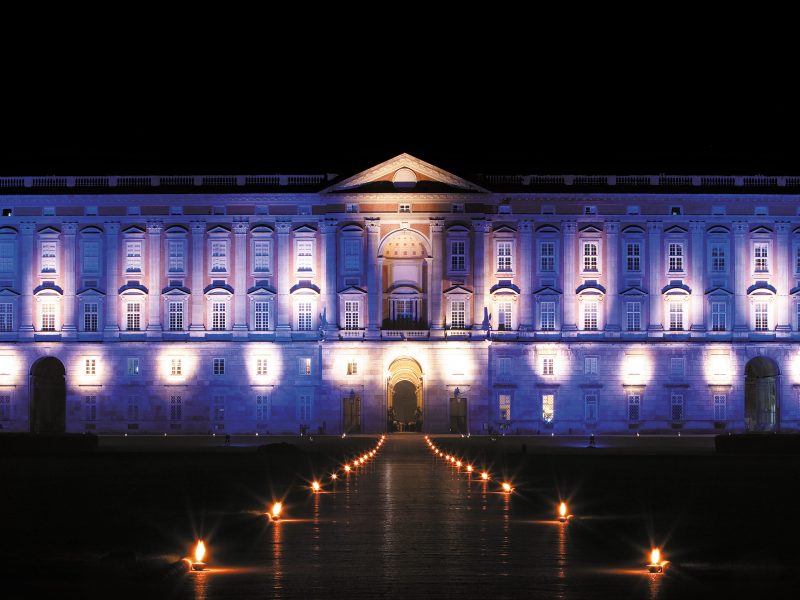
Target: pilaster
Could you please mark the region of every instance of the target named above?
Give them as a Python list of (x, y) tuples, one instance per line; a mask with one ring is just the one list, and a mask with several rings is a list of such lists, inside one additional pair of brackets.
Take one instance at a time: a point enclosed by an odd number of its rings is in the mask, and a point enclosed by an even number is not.
[(276, 228), (278, 240), (277, 278), (278, 282), (278, 312), (276, 320), (276, 338), (286, 340), (291, 339), (291, 308), (289, 292), (290, 288), (290, 272), (291, 264), (290, 243), (291, 221), (284, 219), (276, 221)]
[(338, 330), (337, 289), (337, 240), (338, 220), (333, 218), (326, 218), (320, 225), (323, 249), (321, 266), (324, 278), (322, 298), (324, 309), (324, 330), (331, 332)]
[(73, 222), (64, 222), (62, 228), (62, 233), (64, 237), (64, 266), (63, 285), (64, 295), (63, 314), (62, 337), (67, 338), (76, 337), (77, 333), (75, 322), (75, 277), (76, 265), (75, 256), (77, 224)]
[(648, 225), (648, 239), (649, 243), (648, 252), (648, 270), (649, 274), (648, 293), (649, 316), (648, 323), (648, 336), (653, 337), (662, 337), (664, 329), (663, 322), (663, 301), (661, 295), (663, 276), (663, 253), (661, 235), (663, 228), (662, 222), (650, 221)]
[(32, 339), (34, 335), (33, 314), (33, 298), (35, 261), (33, 259), (33, 247), (36, 224), (32, 222), (22, 222), (19, 227), (20, 233), (20, 250), (22, 274), (22, 286), (19, 335), (20, 339)]
[(370, 339), (378, 339), (380, 335), (380, 307), (382, 299), (381, 278), (381, 264), (378, 260), (377, 254), (380, 241), (380, 218), (366, 218), (367, 242), (366, 248), (367, 256), (368, 323), (365, 338)]
[(247, 217), (237, 217), (232, 224), (235, 240), (234, 295), (234, 318), (233, 333), (234, 337), (246, 337), (248, 329), (247, 322), (247, 298), (246, 293), (247, 283), (247, 236), (249, 229), (249, 222)]
[(163, 223), (156, 220), (147, 222), (148, 248), (148, 314), (147, 337), (160, 337), (162, 330), (160, 319), (161, 289), (161, 233), (163, 229)]
[(429, 295), (431, 338), (444, 339), (444, 326), (442, 306), (442, 280), (443, 266), (446, 259), (443, 238), (444, 218), (430, 218), (430, 224), (432, 255), (432, 261), (429, 265), (430, 278)]
[(691, 279), (692, 283), (691, 306), (691, 322), (690, 331), (701, 335), (707, 331), (705, 320), (705, 279), (704, 275), (705, 255), (705, 224), (701, 221), (694, 221), (690, 223), (691, 239)]
[(619, 260), (619, 241), (620, 223), (615, 221), (608, 221), (604, 225), (606, 235), (605, 244), (606, 254), (604, 266), (606, 294), (605, 311), (605, 330), (610, 338), (619, 336), (621, 329), (619, 321), (620, 313), (618, 299), (618, 275), (621, 268)]
[(562, 324), (562, 332), (569, 337), (577, 336), (577, 306), (575, 290), (577, 286), (576, 271), (577, 228), (576, 222), (562, 222), (563, 246), (564, 261), (563, 266), (564, 279), (563, 284), (563, 298), (564, 304)]
[(118, 265), (120, 224), (116, 222), (106, 222), (104, 227), (105, 233), (106, 268), (106, 282), (104, 339), (110, 339), (118, 338), (120, 329), (118, 316), (119, 302), (119, 269)]

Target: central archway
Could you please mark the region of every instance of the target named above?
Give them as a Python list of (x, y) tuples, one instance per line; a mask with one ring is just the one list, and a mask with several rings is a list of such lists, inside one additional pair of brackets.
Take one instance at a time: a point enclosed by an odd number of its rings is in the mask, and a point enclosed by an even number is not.
[(43, 357), (34, 362), (30, 371), (30, 432), (40, 434), (63, 434), (66, 430), (66, 397), (65, 368), (61, 361), (53, 357)]
[(775, 431), (778, 423), (779, 414), (778, 383), (780, 372), (776, 363), (768, 358), (762, 356), (751, 359), (747, 364), (745, 370), (745, 429), (749, 431)]
[(387, 431), (422, 431), (423, 423), (423, 377), (421, 367), (417, 361), (411, 358), (398, 358), (391, 363), (388, 370), (387, 395)]

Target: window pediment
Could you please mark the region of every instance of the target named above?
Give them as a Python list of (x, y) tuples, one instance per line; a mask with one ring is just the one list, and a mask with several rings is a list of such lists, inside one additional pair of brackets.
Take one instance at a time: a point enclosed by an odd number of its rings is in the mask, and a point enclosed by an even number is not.
[(517, 230), (507, 224), (502, 224), (493, 229), (493, 233), (498, 234), (516, 234)]
[(752, 234), (761, 234), (768, 235), (773, 233), (773, 230), (763, 225), (759, 225), (750, 230), (751, 235)]
[(105, 293), (101, 290), (91, 287), (85, 287), (87, 288), (82, 288), (76, 292), (76, 296), (81, 297), (104, 297)]
[(3, 288), (1, 289), (0, 290), (0, 297), (16, 297), (21, 295), (17, 292), (11, 289), (7, 288)]
[(620, 295), (625, 296), (646, 296), (649, 294), (645, 290), (640, 287), (636, 286), (631, 287), (627, 288), (620, 293)]
[(251, 235), (258, 237), (266, 236), (270, 236), (274, 233), (274, 229), (270, 226), (265, 224), (259, 224), (253, 226), (250, 231)]
[(707, 234), (729, 234), (730, 230), (726, 227), (721, 225), (713, 225), (707, 229)]
[(417, 295), (422, 293), (422, 289), (418, 287), (406, 284), (400, 284), (389, 288), (388, 292), (392, 294), (407, 295)]
[(9, 226), (4, 226), (0, 227), (0, 235), (14, 235), (18, 233), (18, 231), (16, 228)]
[(555, 234), (560, 233), (560, 229), (552, 224), (545, 224), (536, 228), (536, 233), (551, 233)]
[(257, 286), (250, 288), (246, 293), (251, 296), (255, 296), (274, 297), (276, 294), (274, 290), (265, 286)]
[(320, 288), (312, 283), (298, 283), (289, 290), (290, 295), (315, 295), (315, 296), (320, 294)]
[(494, 296), (502, 296), (504, 295), (517, 297), (520, 293), (520, 288), (513, 284), (508, 284), (504, 283), (502, 284), (497, 284), (491, 288), (490, 287), (489, 293)]
[(691, 289), (685, 284), (681, 282), (672, 282), (663, 288), (662, 287), (661, 293), (665, 295), (687, 295), (691, 294)]
[(171, 297), (182, 297), (190, 295), (190, 290), (184, 286), (178, 287), (168, 287), (162, 289), (161, 295)]
[(63, 290), (61, 287), (54, 285), (44, 285), (37, 286), (33, 291), (33, 296), (63, 296)]
[(586, 282), (577, 288), (575, 293), (578, 295), (599, 295), (604, 296), (606, 293), (606, 289), (601, 285), (595, 282)]
[(79, 231), (83, 235), (98, 235), (103, 233), (103, 230), (99, 227), (91, 225), (83, 228)]
[(231, 231), (230, 229), (224, 226), (220, 225), (216, 225), (207, 231), (207, 234), (212, 237), (224, 237), (230, 235)]
[(448, 234), (456, 233), (460, 233), (467, 234), (470, 232), (470, 229), (464, 225), (460, 223), (452, 224), (445, 229)]
[(131, 226), (123, 230), (123, 235), (130, 237), (143, 237), (145, 233), (145, 230), (138, 226)]
[(234, 291), (233, 287), (228, 284), (213, 283), (204, 289), (204, 295), (209, 296), (229, 296), (233, 295)]
[(147, 295), (149, 292), (146, 287), (139, 283), (129, 283), (119, 288), (118, 293), (120, 295)]
[(631, 225), (622, 229), (622, 234), (627, 234), (642, 235), (646, 233), (645, 229), (643, 227), (636, 225)]
[(706, 291), (705, 295), (710, 296), (722, 296), (729, 297), (734, 295), (732, 291), (722, 287), (715, 287)]
[(295, 235), (303, 237), (308, 236), (312, 236), (318, 233), (316, 229), (306, 224), (304, 224), (294, 229), (293, 232)]
[(444, 290), (443, 294), (448, 297), (472, 297), (472, 292), (466, 288), (460, 285), (456, 285)]
[(675, 225), (668, 228), (664, 230), (664, 234), (669, 235), (684, 235), (688, 233), (687, 229), (683, 227)]
[(56, 237), (61, 234), (59, 230), (51, 226), (46, 226), (41, 229), (37, 232), (39, 236), (46, 237)]
[(593, 224), (590, 224), (580, 228), (578, 232), (583, 233), (601, 234), (602, 232), (603, 231)]
[(188, 230), (184, 226), (178, 225), (172, 225), (164, 231), (167, 236), (173, 236), (188, 235)]
[(544, 286), (532, 292), (534, 295), (538, 295), (542, 296), (549, 295), (555, 295), (559, 296), (562, 295), (562, 292), (551, 286)]
[(758, 282), (747, 289), (747, 295), (750, 296), (756, 295), (767, 296), (774, 296), (778, 293), (775, 287), (765, 282)]
[(362, 288), (355, 286), (349, 286), (338, 292), (338, 296), (365, 296), (368, 292)]

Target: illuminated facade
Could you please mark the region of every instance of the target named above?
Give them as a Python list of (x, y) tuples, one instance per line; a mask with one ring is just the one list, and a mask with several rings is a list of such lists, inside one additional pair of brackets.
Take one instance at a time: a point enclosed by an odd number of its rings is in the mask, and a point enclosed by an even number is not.
[(3, 431), (94, 431), (100, 433), (274, 433), (409, 430), (469, 432), (556, 433), (798, 429), (800, 379), (800, 244), (799, 177), (567, 176), (488, 176), (467, 180), (403, 154), (347, 179), (321, 175), (184, 177), (0, 177), (0, 425)]

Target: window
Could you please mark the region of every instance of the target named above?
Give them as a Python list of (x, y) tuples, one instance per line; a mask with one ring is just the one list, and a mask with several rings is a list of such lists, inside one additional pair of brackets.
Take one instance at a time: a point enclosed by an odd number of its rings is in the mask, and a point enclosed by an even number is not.
[(224, 421), (225, 415), (225, 395), (214, 395), (212, 401), (212, 405), (213, 421)]
[(129, 357), (127, 360), (127, 375), (132, 376), (139, 375), (140, 369), (140, 363), (138, 357)]
[(626, 302), (626, 331), (641, 331), (641, 316), (642, 312), (641, 302), (636, 301)]
[(754, 209), (754, 215), (759, 216), (767, 216), (768, 214), (768, 207), (764, 206), (756, 206)]
[(502, 205), (498, 205), (498, 214), (511, 214), (512, 212), (512, 208), (510, 204), (500, 204)]
[(671, 421), (682, 421), (684, 418), (684, 398), (683, 394), (677, 394), (673, 393), (671, 396)]
[(685, 376), (685, 361), (683, 357), (670, 357), (670, 375), (673, 377), (681, 377)]
[(542, 302), (540, 306), (541, 316), (541, 327), (542, 331), (555, 331), (555, 302)]
[(82, 246), (83, 252), (83, 262), (82, 269), (84, 274), (97, 274), (100, 270), (100, 241), (85, 241)]
[(584, 206), (584, 210), (583, 214), (586, 215), (596, 215), (597, 213), (597, 207), (595, 206)]
[(271, 255), (271, 249), (270, 242), (265, 240), (258, 240), (253, 243), (254, 259), (254, 271), (257, 273), (265, 273), (270, 271)]
[(463, 213), (464, 211), (464, 204), (462, 203), (455, 203), (451, 204), (451, 212), (454, 213)]
[(550, 357), (546, 357), (542, 359), (542, 375), (554, 375), (554, 358)]
[(714, 394), (713, 398), (714, 414), (714, 421), (726, 421), (726, 412), (727, 396), (724, 394)]
[(682, 207), (680, 206), (671, 206), (670, 209), (670, 215), (673, 216), (678, 216), (682, 215)]
[(393, 300), (392, 304), (394, 311), (394, 318), (400, 320), (412, 320), (416, 319), (417, 311), (417, 300)]
[(179, 395), (170, 395), (170, 421), (178, 421), (182, 420), (182, 397)]
[(584, 375), (598, 375), (598, 357), (594, 356), (587, 356), (584, 360)]
[(626, 209), (626, 214), (629, 215), (639, 215), (641, 211), (640, 212), (640, 207), (637, 205), (628, 205)]
[(299, 331), (311, 331), (312, 325), (312, 302), (297, 302), (298, 328)]
[(583, 272), (598, 272), (598, 242), (583, 242)]
[(298, 240), (296, 247), (297, 254), (296, 261), (296, 268), (298, 272), (310, 272), (314, 269), (312, 268), (313, 260), (313, 242), (310, 240)]
[(411, 208), (411, 204), (405, 203), (401, 203), (398, 207), (398, 212), (403, 213), (410, 213), (412, 212)]
[(95, 421), (97, 418), (97, 397), (94, 395), (85, 395), (84, 398), (84, 420), (89, 421)]
[(168, 240), (168, 273), (181, 273), (185, 272), (185, 245), (183, 240)]
[(726, 303), (722, 302), (712, 302), (711, 305), (712, 327), (712, 331), (727, 331), (726, 307)]
[(455, 240), (450, 242), (450, 272), (464, 272), (466, 269), (466, 242), (462, 240)]
[(255, 325), (254, 329), (257, 331), (267, 331), (269, 328), (269, 302), (261, 301), (255, 303), (254, 307), (255, 311)]
[(497, 242), (497, 272), (512, 272), (512, 242)]
[(126, 241), (126, 273), (140, 273), (142, 270), (142, 251), (143, 245), (142, 241)]
[(755, 311), (755, 331), (769, 331), (769, 304), (764, 302), (757, 302), (754, 307)]
[(172, 205), (174, 206), (170, 206), (169, 213), (170, 215), (175, 216), (183, 215), (183, 206), (176, 206)]
[(85, 366), (84, 371), (85, 375), (90, 376), (96, 376), (96, 359), (92, 358), (90, 359), (85, 359)]
[(139, 397), (135, 395), (129, 395), (127, 401), (127, 419), (130, 421), (137, 421), (139, 418)]
[(554, 394), (542, 394), (542, 418), (545, 423), (551, 423), (554, 418)]
[(268, 362), (266, 358), (258, 358), (256, 361), (256, 376), (266, 376), (268, 373)]
[(768, 256), (768, 244), (764, 243), (756, 243), (754, 246), (754, 273), (769, 273)]
[(719, 243), (713, 243), (711, 246), (711, 271), (716, 273), (726, 272), (727, 268), (726, 263), (726, 258), (727, 248), (725, 244)]
[(722, 205), (716, 205), (712, 206), (712, 215), (717, 216), (722, 216), (726, 214), (726, 207)]
[(796, 273), (800, 274), (800, 246), (799, 246), (795, 248), (795, 273)]
[(222, 331), (226, 330), (226, 312), (227, 304), (224, 302), (212, 302), (212, 331)]
[(669, 268), (669, 272), (684, 272), (684, 267), (683, 261), (684, 255), (684, 249), (682, 243), (670, 243), (668, 247)]
[(627, 398), (628, 402), (628, 408), (627, 412), (629, 421), (639, 421), (640, 417), (640, 409), (641, 399), (640, 395), (636, 394), (629, 394)]
[(141, 327), (141, 304), (137, 302), (128, 302), (126, 305), (126, 330), (131, 331), (140, 331)]
[(268, 395), (256, 395), (256, 418), (258, 422), (263, 422), (269, 420), (271, 416), (271, 407)]
[(0, 396), (0, 421), (7, 421), (11, 420), (11, 395), (4, 394)]
[[(359, 301), (345, 301), (345, 329), (350, 330), (354, 330), (359, 328)], [(310, 329), (310, 311), (308, 319), (309, 320), (308, 329)]]
[(184, 302), (168, 302), (168, 323), (169, 331), (182, 331), (184, 326)]
[(684, 331), (684, 326), (683, 316), (684, 310), (684, 302), (669, 302), (669, 331)]
[(542, 242), (540, 245), (540, 272), (555, 272), (555, 242)]
[(182, 358), (171, 358), (171, 376), (182, 376)]
[(584, 398), (585, 406), (585, 419), (587, 423), (597, 423), (597, 394), (585, 394)]
[(499, 419), (503, 421), (510, 421), (511, 394), (499, 394), (498, 397)]
[(13, 331), (13, 304), (9, 303), (0, 303), (0, 332), (8, 332)]
[(41, 330), (50, 332), (55, 331), (55, 322), (56, 304), (47, 302), (41, 305)]
[(584, 301), (583, 304), (584, 319), (583, 320), (584, 330), (589, 331), (598, 331), (598, 305), (596, 301)]
[(356, 360), (349, 360), (347, 366), (347, 374), (350, 375), (356, 375), (358, 372), (358, 364)]
[(465, 326), (466, 302), (462, 300), (457, 301), (455, 300), (451, 302), (451, 316), (450, 320), (452, 329), (463, 329)]
[(301, 422), (306, 422), (310, 421), (311, 417), (311, 394), (301, 394), (298, 398), (298, 417)]
[(85, 303), (83, 306), (83, 329), (87, 332), (98, 332), (98, 303)]
[(346, 212), (349, 213), (357, 213), (358, 211), (358, 207), (359, 207), (357, 203), (347, 203), (346, 206)]
[(57, 245), (55, 241), (49, 241), (41, 243), (41, 273), (55, 273), (56, 269), (57, 257), (56, 253)]
[(626, 270), (629, 272), (641, 272), (641, 244), (637, 242), (626, 243)]
[(11, 273), (14, 271), (15, 263), (15, 244), (11, 241), (2, 241), (0, 244), (0, 273)]
[(213, 375), (225, 375), (225, 358), (213, 358)]
[(512, 316), (512, 302), (497, 302), (498, 318), (498, 331), (509, 331), (513, 329)]
[(216, 273), (226, 273), (228, 269), (227, 266), (227, 241), (211, 241), (211, 272)]
[(497, 375), (498, 379), (503, 380), (508, 380), (511, 375), (511, 359), (508, 357), (499, 357), (497, 363)]
[(299, 375), (311, 375), (312, 369), (312, 365), (310, 357), (299, 358)]
[(361, 242), (357, 239), (345, 239), (343, 243), (344, 254), (343, 267), (346, 272), (360, 272), (361, 268)]

